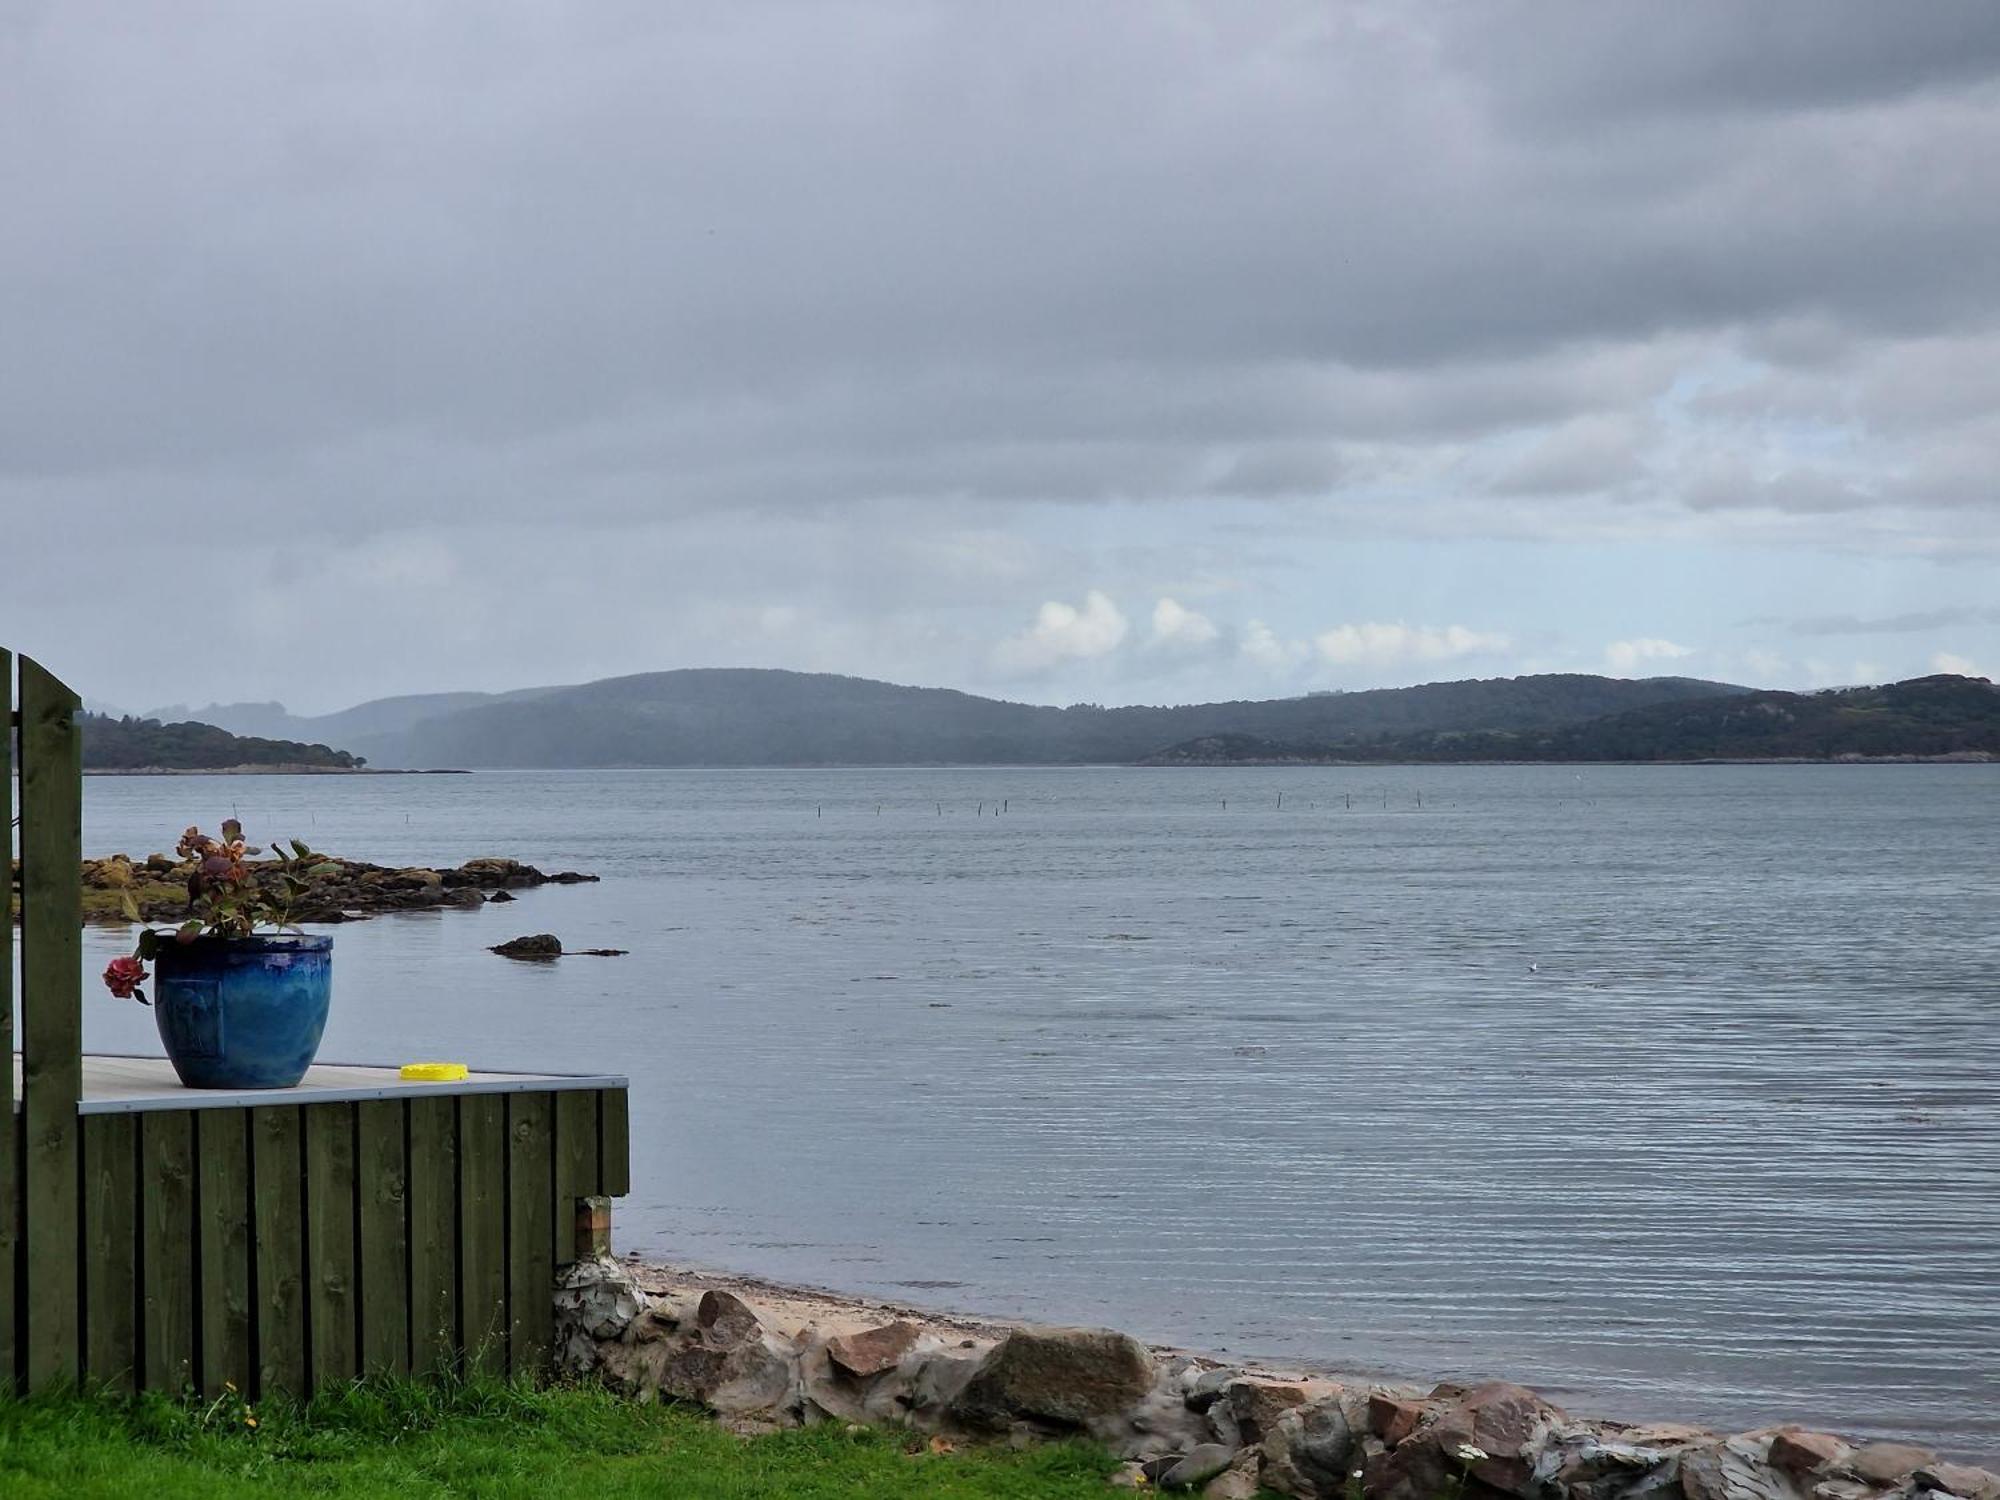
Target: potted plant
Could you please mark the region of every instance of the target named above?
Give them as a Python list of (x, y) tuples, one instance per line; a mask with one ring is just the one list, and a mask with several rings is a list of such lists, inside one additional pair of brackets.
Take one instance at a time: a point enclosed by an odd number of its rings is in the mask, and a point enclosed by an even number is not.
[[(293, 913), (311, 890), (311, 878), (338, 868), (295, 839), (288, 854), (274, 847), (275, 859), (252, 866), (247, 859), (264, 851), (246, 845), (239, 822), (231, 819), (217, 840), (190, 826), (179, 841), (176, 853), (195, 864), (188, 881), (189, 917), (173, 930), (142, 929), (134, 955), (113, 960), (102, 977), (113, 995), (152, 1004), (164, 1048), (184, 1086), (192, 1088), (273, 1089), (297, 1085), (316, 1055), (330, 1006), (331, 936), (303, 933)], [(152, 1002), (142, 989), (149, 960), (155, 967)], [(129, 920), (143, 920), (129, 893), (123, 903)]]

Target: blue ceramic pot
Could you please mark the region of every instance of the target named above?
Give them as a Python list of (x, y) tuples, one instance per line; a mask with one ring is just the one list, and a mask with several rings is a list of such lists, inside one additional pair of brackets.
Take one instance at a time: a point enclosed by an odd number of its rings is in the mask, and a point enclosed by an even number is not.
[(284, 935), (233, 939), (202, 938), (186, 945), (167, 940), (155, 956), (152, 995), (156, 1022), (166, 1052), (183, 1084), (190, 1088), (273, 1089), (297, 1085), (317, 1053), (330, 1006), (331, 935)]

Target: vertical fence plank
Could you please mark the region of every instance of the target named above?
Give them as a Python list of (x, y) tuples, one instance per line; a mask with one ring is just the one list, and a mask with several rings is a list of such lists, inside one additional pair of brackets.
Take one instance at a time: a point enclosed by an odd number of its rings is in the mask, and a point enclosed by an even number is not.
[(130, 1114), (84, 1116), (82, 1149), (84, 1162), (83, 1239), (85, 1258), (84, 1369), (91, 1379), (128, 1391), (136, 1384), (139, 1210), (136, 1168), (138, 1116)]
[[(575, 1221), (577, 1198), (589, 1198), (598, 1192), (598, 1097), (593, 1089), (565, 1088), (556, 1092), (556, 1221), (561, 1234), (571, 1234), (567, 1227)], [(557, 1260), (574, 1259), (574, 1244), (566, 1240)]]
[(13, 1007), (13, 823), (14, 811), (13, 746), (14, 675), (12, 653), (0, 647), (0, 826), (7, 830), (0, 840), (0, 866), (7, 870), (0, 912), (0, 1061), (5, 1063), (5, 1108), (0, 1110), (0, 1392), (12, 1392), (15, 1383), (17, 1311), (15, 1301), (19, 1182), (17, 1178), (18, 1127), (15, 1114)]
[(144, 1386), (178, 1396), (197, 1377), (194, 1358), (196, 1284), (194, 1194), (194, 1126), (190, 1111), (161, 1111), (139, 1115), (139, 1153), (141, 1244), (141, 1332)]
[(212, 1397), (227, 1384), (246, 1394), (253, 1390), (253, 1352), (252, 1257), (249, 1111), (231, 1108), (195, 1111), (199, 1217), (197, 1232), (201, 1278), (199, 1317), (201, 1352), (200, 1388)]
[(263, 1106), (251, 1111), (255, 1299), (254, 1308), (259, 1397), (279, 1390), (302, 1396), (307, 1393), (306, 1332), (304, 1296), (304, 1237), (300, 1107), (296, 1106)]
[(628, 1089), (606, 1089), (601, 1095), (600, 1193), (607, 1196), (624, 1196), (630, 1192), (630, 1138)]
[(401, 1099), (365, 1101), (356, 1105), (359, 1206), (361, 1365), (366, 1373), (408, 1374), (410, 1366), (410, 1315), (406, 1205), (405, 1105)]
[(506, 1226), (504, 1198), (507, 1152), (501, 1095), (470, 1094), (459, 1097), (459, 1164), (461, 1339), (468, 1370), (497, 1375), (506, 1374), (507, 1293), (504, 1246)]
[(408, 1108), (409, 1136), (408, 1189), (412, 1368), (419, 1374), (454, 1370), (457, 1343), (457, 1254), (458, 1234), (456, 1109), (454, 1098), (432, 1096), (411, 1098)]
[(355, 1117), (352, 1103), (304, 1105), (306, 1213), (308, 1279), (306, 1296), (310, 1379), (315, 1389), (359, 1374), (356, 1297), (356, 1228)]
[(75, 1379), (80, 1369), (78, 1102), (81, 1076), (81, 756), (75, 716), (80, 705), (76, 695), (34, 661), (20, 659), (22, 927), (23, 1176), (21, 1240), (26, 1269), (22, 1324), (16, 1329), (30, 1386)]
[(554, 1241), (553, 1096), (547, 1093), (517, 1093), (506, 1096), (508, 1143), (508, 1275), (510, 1315), (509, 1341), (511, 1374), (517, 1375), (545, 1373), (553, 1340)]

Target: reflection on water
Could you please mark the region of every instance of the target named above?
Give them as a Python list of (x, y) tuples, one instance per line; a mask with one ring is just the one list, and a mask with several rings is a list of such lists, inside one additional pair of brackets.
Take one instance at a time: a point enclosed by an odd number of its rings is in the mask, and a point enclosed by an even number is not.
[[(104, 779), (88, 783), (89, 850), (164, 848), (190, 819), (240, 813), (253, 834), (293, 833), (351, 857), (435, 864), (493, 852), (600, 872), (604, 885), (528, 893), (520, 903), (340, 928), (331, 1060), (455, 1057), (478, 1065), (626, 1071), (633, 1079), (635, 1189), (617, 1219), (624, 1246), (734, 1269), (1000, 1313), (1107, 1323), (1183, 1344), (1437, 1377), (1506, 1373), (1599, 1411), (1739, 1423), (1786, 1418), (1929, 1437), (1974, 1458), (2000, 1453), (2000, 1081), (2000, 767), (495, 773), (459, 778)], [(634, 954), (537, 968), (491, 957), (485, 945), (537, 930)], [(157, 1050), (145, 1016), (93, 995), (88, 1040), (100, 1050)]]

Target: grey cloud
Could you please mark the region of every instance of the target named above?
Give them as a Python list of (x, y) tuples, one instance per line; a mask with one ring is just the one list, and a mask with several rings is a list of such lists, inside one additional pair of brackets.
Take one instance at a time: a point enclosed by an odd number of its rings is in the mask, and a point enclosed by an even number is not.
[(1761, 616), (1741, 622), (1748, 626), (1778, 626), (1802, 636), (1844, 636), (1930, 633), (1955, 627), (2000, 625), (2000, 608), (1951, 607), (1933, 610), (1906, 612), (1888, 616), (1868, 617), (1844, 614), (1799, 617)]
[[(344, 7), (274, 29), (250, 6), (188, 15), (55, 7), (8, 48), (0, 150), (23, 193), (0, 303), (17, 355), (0, 381), (0, 432), (14, 473), (213, 470), (413, 433), (437, 451), (520, 443), (636, 418), (665, 446), (762, 404), (794, 419), (799, 465), (818, 468), (814, 403), (874, 433), (880, 456), (857, 469), (908, 467), (918, 485), (963, 459), (948, 432), (976, 425), (973, 450), (1041, 443), (1105, 409), (1070, 397), (1078, 369), (1122, 373), (1143, 432), (1108, 458), (1124, 482), (1063, 462), (969, 488), (1009, 496), (1072, 485), (1080, 497), (1167, 487), (1174, 444), (1191, 428), (1254, 444), (1319, 401), (1321, 437), (1393, 395), (1327, 391), (1345, 372), (1398, 371), (1414, 406), (1448, 401), (1469, 370), (1822, 311), (1854, 338), (1992, 317), (1994, 196), (1953, 190), (1951, 162), (2000, 147), (2000, 111), (1923, 93), (1871, 124), (1860, 156), (1851, 122), (1778, 107), (1909, 91), (1897, 79), (1961, 80), (1991, 61), (1975, 12), (1947, 6), (1884, 41), (1881, 13), (1843, 5), (1775, 61), (1774, 119), (1755, 129), (1695, 121), (1676, 139), (1593, 135), (1588, 151), (1520, 142), (1462, 93), (1460, 72), (1532, 88), (1655, 68), (1648, 91), (1698, 110), (1738, 58), (1745, 10), (1663, 6), (1507, 28), (1535, 57), (1490, 48), (1481, 9), (1275, 6), (1244, 14), (1034, 6), (1002, 15), (854, 5), (613, 8), (583, 17), (522, 5), (489, 8), (477, 30), (390, 5)], [(928, 371), (951, 418), (927, 431), (895, 431), (912, 369)], [(1238, 389), (1204, 410), (1217, 371)]]
[(890, 1), (559, 6), (504, 0), (459, 12), (370, 0), (273, 16), (255, 0), (156, 9), (78, 0), (9, 8), (0, 19), (0, 164), (10, 195), (0, 246), (0, 519), (9, 542), (44, 562), (14, 596), (40, 607), (75, 594), (73, 569), (112, 550), (168, 577), (250, 573), (273, 589), (357, 590), (379, 612), (357, 653), (415, 640), (507, 640), (526, 677), (565, 676), (583, 626), (539, 640), (508, 609), (539, 587), (552, 614), (618, 607), (627, 642), (592, 663), (636, 671), (672, 654), (861, 665), (899, 640), (936, 677), (1039, 601), (1185, 574), (1196, 536), (1210, 570), (1298, 580), (1321, 563), (1324, 537), (1697, 540), (1976, 556), (1998, 550), (2000, 203), (2000, 13), (1983, 4), (1571, 4), (1527, 10), (1473, 3), (922, 7)]
[(1989, 78), (2000, 65), (2000, 16), (1981, 0), (1950, 0), (1910, 7), (1882, 6), (1863, 0), (1766, 0), (1754, 5), (1660, 5), (1651, 0), (1562, 0), (1534, 11), (1466, 0), (1446, 41), (1449, 55), (1484, 82), (1514, 112), (1555, 125), (1726, 110), (1765, 114), (1790, 110), (1851, 108), (1929, 90), (1961, 88)]

